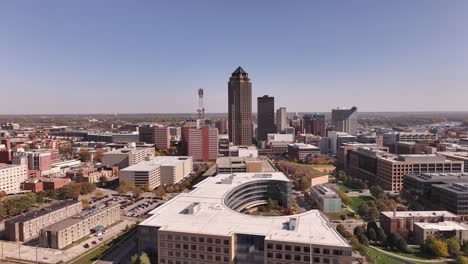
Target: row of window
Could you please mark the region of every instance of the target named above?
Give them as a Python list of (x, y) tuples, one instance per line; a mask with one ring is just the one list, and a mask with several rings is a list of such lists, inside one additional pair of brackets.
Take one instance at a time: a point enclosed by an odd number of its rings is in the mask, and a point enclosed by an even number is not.
[(161, 241), (160, 243), (160, 247), (162, 248), (175, 249), (179, 249), (196, 251), (203, 252), (213, 252), (220, 253), (229, 254), (229, 247), (215, 247), (207, 245), (188, 244), (184, 243), (184, 244), (168, 242)]
[(230, 243), (229, 239), (225, 239), (215, 238), (217, 239), (211, 238), (200, 237), (190, 236), (186, 236), (167, 234), (168, 235), (162, 234), (159, 235), (159, 236), (161, 240), (167, 240), (184, 241), (188, 241), (201, 243), (216, 244), (221, 245), (221, 244), (225, 245), (229, 245)]
[[(279, 251), (292, 251), (297, 252), (310, 253), (311, 251), (311, 247), (305, 246), (307, 247), (278, 244), (275, 245), (271, 243), (267, 243), (267, 249)], [(316, 254), (330, 255), (331, 254), (338, 256), (344, 255), (343, 254), (343, 250), (339, 250), (335, 249), (331, 250), (327, 248), (323, 248), (323, 250), (321, 250), (321, 248), (314, 247), (313, 249), (313, 253)]]
[(222, 263), (220, 262), (229, 263), (231, 259), (227, 256), (223, 256), (215, 255), (216, 256), (211, 255), (207, 255), (201, 254), (191, 253), (190, 255), (190, 259), (194, 260), (198, 259), (202, 261), (199, 262), (180, 259), (167, 258), (166, 256), (161, 256), (160, 259), (160, 263), (165, 264), (173, 264), (204, 263), (205, 261), (212, 262)]
[[(284, 254), (284, 257), (282, 253), (276, 253), (274, 254), (269, 252), (268, 254), (267, 252), (267, 259), (271, 259), (276, 258), (274, 259), (280, 260), (279, 259), (287, 261), (294, 261), (295, 263), (300, 262), (311, 263), (311, 259), (312, 259), (312, 263), (318, 263), (331, 264), (331, 259), (326, 257), (322, 258), (318, 257), (305, 256), (297, 255), (292, 256), (291, 254)], [(333, 259), (333, 264), (338, 263), (339, 263), (339, 259)], [(266, 263), (274, 263), (271, 260)], [(282, 262), (275, 262), (278, 263), (284, 263)]]

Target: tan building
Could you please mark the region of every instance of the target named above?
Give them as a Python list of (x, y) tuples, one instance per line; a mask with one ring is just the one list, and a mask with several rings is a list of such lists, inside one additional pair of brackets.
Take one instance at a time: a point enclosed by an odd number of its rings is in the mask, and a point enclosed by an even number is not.
[(458, 238), (461, 241), (465, 241), (468, 237), (468, 226), (462, 223), (455, 222), (449, 221), (433, 223), (414, 223), (414, 234), (415, 242), (419, 244), (422, 243), (430, 236), (434, 237), (438, 239), (448, 239), (454, 237)]
[(328, 183), (329, 179), (329, 175), (322, 175), (324, 176), (312, 177), (310, 181), (311, 181), (311, 186), (321, 185), (324, 184)]
[(468, 172), (468, 152), (437, 152), (438, 155), (441, 155), (446, 157), (447, 159), (457, 161), (463, 161), (464, 163), (464, 172)]
[(220, 174), (225, 173), (248, 172), (275, 172), (276, 170), (270, 162), (266, 159), (255, 158), (243, 157), (221, 157), (216, 160), (217, 172)]
[(128, 148), (119, 149), (108, 152), (103, 153), (102, 158), (102, 165), (108, 167), (112, 167), (117, 166), (121, 169), (134, 165), (144, 160), (149, 156), (154, 156), (154, 148), (143, 148), (132, 147)]
[(7, 239), (11, 241), (20, 241), (24, 242), (36, 238), (39, 234), (41, 229), (47, 226), (74, 215), (82, 211), (82, 203), (73, 201), (64, 201), (57, 203), (38, 211), (33, 211), (5, 221), (5, 227)]
[(114, 204), (116, 205), (107, 206), (103, 205), (104, 207), (100, 209), (87, 210), (68, 218), (48, 226), (40, 230), (39, 246), (49, 248), (60, 249), (68, 245), (69, 245), (87, 235), (91, 234), (93, 229), (99, 226), (107, 227), (115, 223), (120, 220), (120, 204)]
[(193, 161), (191, 157), (185, 156), (158, 156), (156, 157), (149, 157), (144, 161), (124, 169), (120, 171), (119, 178), (120, 181), (124, 181), (138, 185), (149, 184), (151, 188), (155, 188), (162, 184), (163, 185), (171, 185), (176, 183), (188, 176), (193, 170)]
[(349, 171), (352, 176), (360, 178), (372, 184), (377, 184), (385, 190), (399, 192), (403, 187), (403, 176), (412, 174), (431, 173), (456, 173), (463, 172), (464, 167), (463, 162), (447, 160), (445, 157), (432, 154), (396, 155), (390, 153), (367, 148), (360, 148), (348, 151), (349, 155)]
[(241, 213), (242, 209), (254, 204), (261, 204), (272, 195), (281, 195), (277, 198), (285, 204), (290, 197), (291, 182), (285, 175), (279, 172), (271, 173), (249, 173), (223, 174), (208, 178), (197, 185), (196, 189), (189, 193), (181, 194), (151, 212), (151, 217), (139, 224), (139, 251), (144, 251), (151, 255), (158, 254), (158, 263), (306, 263), (326, 263), (351, 264), (351, 246), (331, 227), (318, 210), (313, 210), (297, 215), (270, 217), (248, 215)]
[(21, 183), (27, 179), (27, 172), (28, 170), (26, 166), (20, 165), (13, 165), (0, 163), (0, 191), (4, 191), (8, 194), (12, 194), (20, 192)]

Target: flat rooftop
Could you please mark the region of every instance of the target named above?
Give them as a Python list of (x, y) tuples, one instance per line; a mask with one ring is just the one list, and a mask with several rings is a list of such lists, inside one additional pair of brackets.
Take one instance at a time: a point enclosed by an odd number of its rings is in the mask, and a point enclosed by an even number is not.
[(9, 168), (20, 167), (21, 165), (12, 164), (0, 163), (0, 169), (5, 169)]
[(462, 152), (437, 152), (437, 154), (442, 155), (448, 157), (450, 157), (461, 160), (468, 161), (468, 152), (464, 151)]
[(6, 220), (6, 222), (11, 223), (19, 223), (31, 220), (31, 219), (39, 217), (45, 215), (49, 213), (66, 207), (77, 203), (81, 204), (81, 202), (77, 202), (72, 200), (65, 200), (67, 201), (62, 201), (58, 202), (40, 210), (28, 212), (28, 213), (20, 215), (10, 219)]
[(155, 167), (162, 166), (174, 166), (191, 158), (192, 157), (186, 156), (158, 156), (154, 157), (150, 157), (152, 158), (149, 160), (144, 160), (136, 164), (123, 169), (120, 171), (146, 171), (154, 169)]
[(267, 159), (258, 158), (242, 157), (221, 157), (217, 158), (216, 163), (217, 167), (223, 169), (227, 169), (234, 168), (232, 169), (247, 167), (246, 163), (251, 162), (261, 162), (262, 164), (262, 171), (267, 172), (275, 172), (276, 170), (272, 165)]
[(386, 211), (380, 213), (390, 218), (398, 218), (419, 217), (435, 217), (439, 216), (452, 217), (458, 217), (457, 215), (447, 211), (396, 211), (394, 217), (394, 212), (392, 211)]
[(467, 226), (461, 223), (450, 221), (443, 221), (445, 222), (431, 223), (425, 223), (423, 222), (419, 223), (415, 223), (413, 224), (420, 227), (423, 229), (431, 229), (441, 231), (451, 231), (468, 230)]
[[(271, 173), (246, 173), (222, 174), (208, 178), (196, 185), (194, 190), (189, 193), (182, 193), (150, 213), (152, 216), (144, 221), (139, 225), (160, 227), (160, 230), (167, 231), (192, 233), (209, 235), (230, 236), (234, 234), (247, 234), (265, 236), (265, 240), (271, 240), (345, 247), (350, 247), (348, 243), (336, 232), (322, 216), (318, 210), (312, 210), (298, 215), (282, 216), (258, 216), (242, 214), (227, 207), (224, 203), (224, 199), (228, 192), (245, 183), (265, 180), (290, 181), (282, 172), (273, 172)], [(296, 230), (289, 230), (284, 227), (292, 218), (296, 218), (298, 224)], [(184, 210), (197, 203), (198, 210), (193, 214), (183, 214)]]
[(289, 144), (289, 146), (300, 149), (301, 150), (319, 150), (320, 148), (316, 146), (310, 144), (300, 143), (291, 143), (293, 144)]
[(109, 209), (118, 206), (120, 209), (120, 204), (116, 204), (108, 206), (101, 204), (104, 205), (99, 208), (95, 209), (91, 209), (85, 210), (78, 214), (60, 221), (48, 226), (44, 228), (44, 230), (51, 231), (60, 231), (78, 223), (79, 223), (99, 213)]

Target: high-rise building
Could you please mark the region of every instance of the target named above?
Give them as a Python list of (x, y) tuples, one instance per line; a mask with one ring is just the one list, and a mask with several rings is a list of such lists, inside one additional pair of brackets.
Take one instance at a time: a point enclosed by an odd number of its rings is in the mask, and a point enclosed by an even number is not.
[(253, 126), (252, 121), (252, 85), (247, 73), (239, 66), (232, 74), (228, 83), (228, 119), (229, 141), (236, 145), (251, 145), (252, 143)]
[(216, 160), (218, 157), (218, 152), (219, 148), (218, 141), (218, 129), (207, 125), (206, 125), (199, 129), (195, 128), (189, 129), (188, 134), (188, 155), (193, 157), (193, 160), (198, 161), (202, 161), (206, 162)]
[(336, 131), (343, 132), (347, 133), (351, 135), (357, 134), (357, 107), (353, 107), (349, 109), (344, 109), (338, 108), (336, 109), (332, 109), (332, 120), (333, 130)]
[(325, 115), (321, 113), (317, 113), (313, 115), (312, 128), (312, 129), (311, 133), (315, 135), (322, 136), (322, 137), (326, 136), (326, 130), (325, 119)]
[(226, 134), (228, 133), (227, 129), (228, 125), (227, 124), (227, 120), (225, 119), (220, 119), (215, 122), (215, 125), (218, 129), (219, 134)]
[(170, 146), (170, 129), (168, 126), (158, 125), (149, 125), (147, 126), (143, 126), (139, 128), (139, 133), (140, 141), (143, 142), (153, 144), (159, 149), (168, 149)]
[(267, 95), (262, 96), (264, 97), (258, 97), (257, 100), (258, 111), (257, 112), (258, 116), (257, 141), (263, 141), (267, 140), (267, 134), (276, 132), (275, 124), (274, 119), (274, 98)]
[(277, 131), (279, 133), (284, 132), (287, 126), (287, 116), (286, 109), (285, 107), (281, 107), (277, 109), (276, 117), (276, 121)]
[(293, 117), (293, 118), (290, 123), (290, 126), (294, 128), (296, 133), (302, 133), (303, 127), (303, 121), (300, 117), (298, 113), (296, 112)]
[(27, 179), (27, 167), (22, 165), (13, 165), (0, 163), (0, 191), (3, 191), (8, 194), (12, 194), (20, 192), (20, 187), (21, 183)]

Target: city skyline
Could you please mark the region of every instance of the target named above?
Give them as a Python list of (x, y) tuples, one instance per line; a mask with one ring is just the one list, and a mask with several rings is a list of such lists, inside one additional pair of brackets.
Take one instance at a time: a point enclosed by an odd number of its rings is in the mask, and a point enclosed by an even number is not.
[[(468, 97), (467, 76), (468, 39), (465, 26), (468, 22), (462, 11), (466, 10), (467, 2), (455, 1), (449, 5), (436, 1), (415, 2), (397, 1), (376, 5), (371, 2), (348, 3), (322, 2), (270, 3), (267, 10), (262, 3), (249, 3), (247, 10), (242, 3), (228, 8), (217, 2), (188, 3), (176, 2), (162, 4), (145, 2), (139, 5), (116, 1), (88, 2), (84, 4), (43, 1), (39, 2), (0, 2), (0, 35), (7, 40), (0, 42), (0, 57), (4, 63), (0, 65), (0, 85), (3, 95), (15, 90), (29, 95), (16, 100), (4, 100), (2, 114), (123, 113), (193, 113), (197, 107), (197, 88), (204, 88), (206, 113), (228, 112), (226, 106), (228, 74), (241, 65), (250, 75), (254, 84), (252, 97), (268, 94), (276, 97), (276, 106), (286, 106), (290, 112), (329, 112), (332, 108), (356, 105), (362, 112), (425, 111), (468, 111), (464, 100)], [(180, 16), (172, 14), (178, 9)], [(242, 10), (242, 19), (237, 15)], [(252, 107), (257, 108), (255, 100)]]

